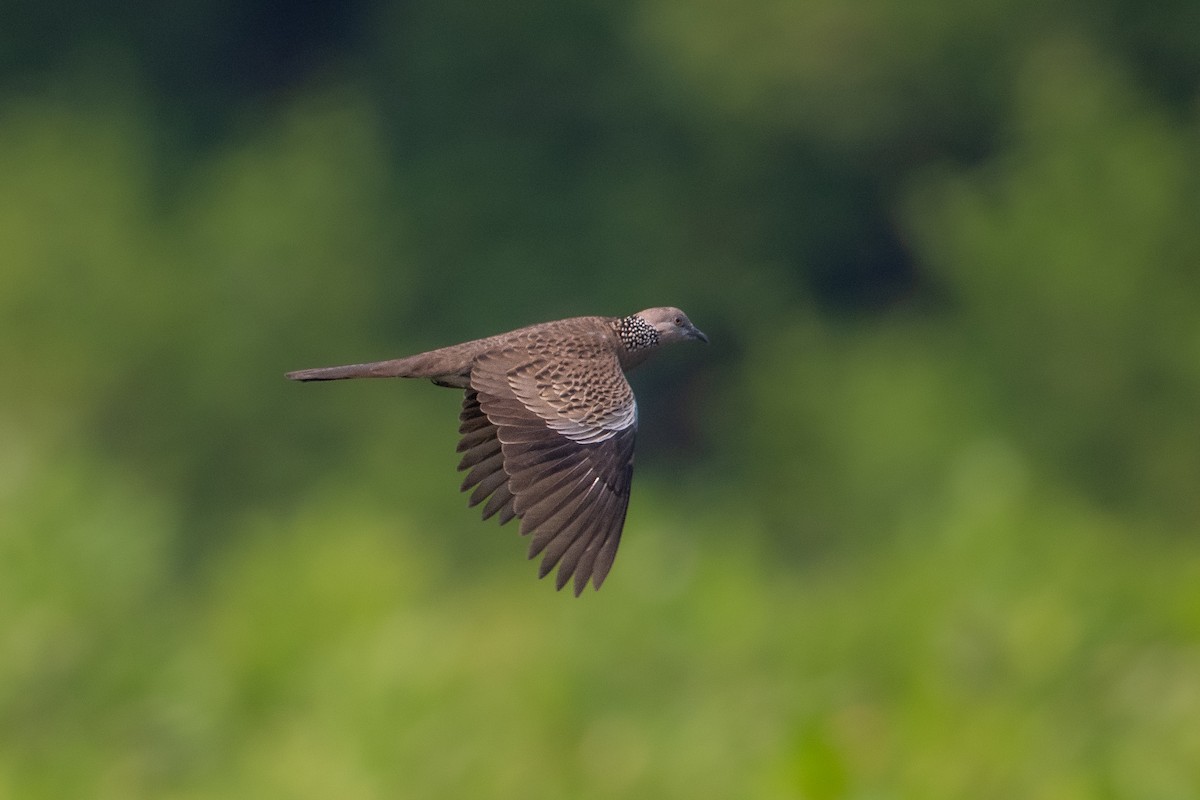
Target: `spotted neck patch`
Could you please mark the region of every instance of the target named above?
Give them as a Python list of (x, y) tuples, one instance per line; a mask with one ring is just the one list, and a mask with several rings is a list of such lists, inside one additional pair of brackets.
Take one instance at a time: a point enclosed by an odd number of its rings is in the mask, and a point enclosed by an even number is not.
[(656, 329), (639, 316), (635, 314), (623, 318), (618, 321), (616, 328), (618, 335), (627, 351), (633, 352), (657, 346), (660, 340), (660, 336)]

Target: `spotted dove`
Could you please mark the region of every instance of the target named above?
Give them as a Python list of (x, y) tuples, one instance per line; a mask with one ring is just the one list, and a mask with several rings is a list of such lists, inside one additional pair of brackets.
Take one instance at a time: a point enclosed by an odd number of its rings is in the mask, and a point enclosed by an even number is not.
[(629, 501), (637, 423), (636, 401), (623, 372), (641, 363), (657, 347), (675, 341), (709, 339), (678, 308), (651, 308), (623, 318), (582, 317), (544, 323), (395, 360), (294, 371), (285, 376), (298, 382), (368, 377), (428, 378), (440, 386), (464, 389), (457, 450), (463, 454), (458, 470), (469, 470), (460, 489), (471, 492), (469, 506), (484, 503), (483, 519), (497, 515), (501, 524), (518, 517), (522, 535), (532, 534), (528, 558), (544, 553), (538, 576), (543, 577), (557, 565), (556, 585), (559, 590), (574, 576), (574, 592), (578, 597), (590, 578), (596, 590), (603, 584), (615, 557)]

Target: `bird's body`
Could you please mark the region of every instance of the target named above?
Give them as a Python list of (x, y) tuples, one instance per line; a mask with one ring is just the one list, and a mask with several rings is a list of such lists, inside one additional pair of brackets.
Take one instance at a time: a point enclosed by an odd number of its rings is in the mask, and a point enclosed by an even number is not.
[(659, 345), (678, 340), (708, 340), (677, 308), (654, 308), (624, 318), (580, 317), (544, 323), (399, 359), (291, 372), (286, 377), (300, 382), (367, 377), (427, 378), (438, 385), (464, 389), (458, 450), (464, 454), (458, 469), (469, 470), (461, 490), (471, 491), (470, 506), (486, 501), (482, 517), (498, 516), (502, 525), (515, 517), (521, 520), (521, 534), (532, 534), (530, 558), (544, 552), (540, 576), (558, 566), (557, 585), (559, 589), (574, 575), (575, 594), (579, 594), (590, 578), (597, 589), (604, 581), (615, 557), (629, 499), (637, 421), (636, 401), (623, 372), (642, 362)]

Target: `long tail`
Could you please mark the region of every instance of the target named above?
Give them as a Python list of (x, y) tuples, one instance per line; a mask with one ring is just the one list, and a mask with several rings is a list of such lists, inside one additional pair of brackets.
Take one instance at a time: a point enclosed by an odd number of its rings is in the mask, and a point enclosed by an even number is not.
[(407, 377), (406, 365), (407, 358), (396, 360), (299, 370), (286, 373), (286, 378), (298, 381), (322, 381), (358, 378), (381, 377)]
[(288, 379), (299, 381), (322, 381), (361, 378), (389, 378), (394, 377), (417, 378), (427, 378), (444, 385), (466, 386), (465, 377), (470, 374), (473, 342), (391, 360), (349, 365), (307, 369), (285, 373)]

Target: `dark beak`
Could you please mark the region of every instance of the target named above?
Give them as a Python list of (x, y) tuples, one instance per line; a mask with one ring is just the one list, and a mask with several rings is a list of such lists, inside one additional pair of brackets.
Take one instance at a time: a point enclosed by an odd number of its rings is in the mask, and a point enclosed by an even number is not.
[(701, 331), (693, 325), (690, 328), (689, 335), (690, 337), (706, 344), (709, 344), (709, 338)]

